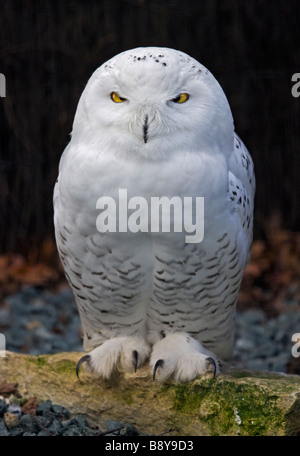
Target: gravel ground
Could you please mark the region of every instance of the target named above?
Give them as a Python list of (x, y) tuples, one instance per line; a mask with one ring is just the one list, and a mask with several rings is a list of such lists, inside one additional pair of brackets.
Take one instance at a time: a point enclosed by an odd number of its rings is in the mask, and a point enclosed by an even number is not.
[(136, 428), (131, 424), (124, 424), (110, 420), (106, 421), (106, 430), (102, 430), (91, 427), (88, 422), (82, 415), (78, 415), (74, 418), (70, 418), (70, 414), (69, 410), (62, 406), (57, 404), (53, 404), (50, 400), (45, 401), (37, 406), (35, 415), (23, 412), (21, 406), (14, 397), (13, 401), (0, 399), (0, 436), (105, 436), (129, 436), (146, 435), (144, 434), (139, 434)]
[[(80, 321), (71, 289), (66, 288), (56, 294), (38, 287), (28, 287), (13, 295), (6, 297), (0, 308), (0, 332), (5, 335), (7, 350), (35, 355), (68, 351), (82, 351), (82, 337)], [(300, 312), (291, 312), (282, 314), (276, 318), (268, 318), (262, 310), (255, 309), (236, 313), (236, 337), (234, 353), (234, 364), (239, 367), (262, 370), (285, 372), (287, 363), (291, 360), (292, 335), (300, 331)], [(108, 421), (106, 430), (93, 429), (80, 414), (72, 420), (68, 411), (61, 406), (53, 404), (49, 401), (39, 405), (35, 416), (23, 413), (19, 404), (14, 404), (3, 398), (0, 402), (0, 435), (106, 435), (108, 431), (116, 430), (113, 435), (137, 435), (136, 429), (131, 425)]]
[[(4, 304), (0, 308), (0, 332), (6, 336), (6, 349), (11, 351), (27, 353), (34, 355), (67, 351), (82, 351), (82, 337), (80, 320), (71, 290), (67, 287), (58, 293), (54, 293), (35, 287), (28, 287), (13, 295), (6, 297)], [(292, 345), (291, 338), (294, 333), (300, 332), (300, 312), (287, 312), (276, 318), (268, 318), (262, 310), (255, 309), (236, 313), (236, 337), (234, 353), (235, 364), (245, 368), (285, 372), (286, 365), (291, 358), (291, 351)]]

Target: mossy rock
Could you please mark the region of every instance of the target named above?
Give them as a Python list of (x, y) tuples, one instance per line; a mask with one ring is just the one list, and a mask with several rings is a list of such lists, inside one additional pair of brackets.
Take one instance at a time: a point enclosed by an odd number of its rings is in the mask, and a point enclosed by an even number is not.
[(168, 435), (189, 436), (206, 435), (300, 435), (300, 377), (263, 372), (252, 372), (237, 370), (232, 370), (215, 378), (207, 375), (188, 383), (180, 384), (160, 384), (151, 380), (148, 365), (131, 374), (120, 374), (109, 381), (101, 381), (82, 369), (79, 381), (74, 370), (82, 353), (63, 353), (52, 355), (31, 356), (7, 352), (6, 358), (0, 358), (0, 383), (5, 380), (9, 383), (18, 383), (18, 391), (24, 397), (35, 396), (40, 402), (48, 399), (69, 409), (71, 413), (84, 415), (89, 422), (103, 428), (107, 419), (134, 424), (141, 433), (158, 434), (173, 429)]

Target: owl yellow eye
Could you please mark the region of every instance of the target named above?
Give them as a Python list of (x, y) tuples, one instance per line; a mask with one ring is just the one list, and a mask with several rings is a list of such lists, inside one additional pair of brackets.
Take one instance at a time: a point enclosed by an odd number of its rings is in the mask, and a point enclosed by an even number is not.
[(170, 100), (173, 102), (177, 103), (181, 103), (179, 104), (184, 103), (189, 99), (189, 94), (187, 93), (181, 93), (180, 95)]
[(128, 99), (119, 96), (117, 92), (112, 92), (110, 95), (111, 99), (116, 103), (121, 103), (127, 100)]

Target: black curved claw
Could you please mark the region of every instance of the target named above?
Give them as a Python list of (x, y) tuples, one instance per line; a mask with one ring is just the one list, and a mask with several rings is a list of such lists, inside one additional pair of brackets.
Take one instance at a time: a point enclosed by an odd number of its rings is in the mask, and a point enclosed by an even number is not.
[(217, 368), (216, 363), (214, 359), (210, 357), (207, 357), (206, 360), (210, 362), (213, 367), (213, 377), (215, 378), (217, 370)]
[(161, 367), (163, 367), (164, 363), (165, 362), (161, 359), (159, 359), (156, 363), (153, 370), (153, 380), (155, 380), (156, 373), (158, 368)]
[(82, 363), (87, 362), (89, 362), (90, 358), (90, 355), (84, 355), (78, 362), (76, 366), (76, 374), (79, 380), (79, 369)]
[(137, 371), (138, 363), (138, 353), (135, 349), (133, 352), (134, 364), (134, 369), (135, 373)]

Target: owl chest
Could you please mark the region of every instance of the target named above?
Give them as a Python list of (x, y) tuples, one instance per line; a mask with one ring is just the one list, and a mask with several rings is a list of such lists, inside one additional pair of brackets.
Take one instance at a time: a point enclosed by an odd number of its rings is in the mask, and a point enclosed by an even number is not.
[(117, 200), (120, 194), (120, 189), (125, 190), (129, 198), (142, 197), (150, 203), (152, 197), (202, 197), (208, 199), (219, 198), (222, 193), (226, 195), (228, 176), (226, 164), (221, 160), (211, 158), (202, 160), (189, 155), (183, 156), (174, 155), (171, 160), (160, 162), (124, 160), (120, 161), (106, 157), (94, 163), (90, 162), (74, 164), (72, 175), (68, 174), (71, 179), (71, 192), (70, 197), (80, 198), (83, 203), (88, 207), (101, 197), (111, 197)]
[(74, 172), (67, 182), (72, 185), (64, 186), (64, 176), (62, 176), (62, 187), (68, 194), (67, 203), (64, 210), (69, 212), (77, 226), (90, 225), (90, 233), (106, 235), (106, 241), (116, 233), (147, 234), (159, 241), (162, 235), (163, 243), (200, 243), (203, 239), (205, 228), (210, 230), (215, 218), (227, 210), (226, 180), (223, 167), (204, 166), (200, 160), (195, 163), (188, 160), (181, 161), (175, 160), (163, 163), (152, 163), (120, 162), (105, 160), (96, 166), (92, 166), (88, 163), (84, 166), (73, 167)]

